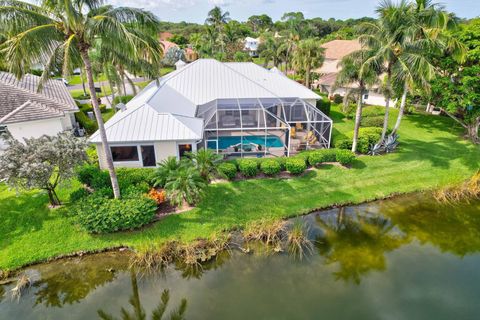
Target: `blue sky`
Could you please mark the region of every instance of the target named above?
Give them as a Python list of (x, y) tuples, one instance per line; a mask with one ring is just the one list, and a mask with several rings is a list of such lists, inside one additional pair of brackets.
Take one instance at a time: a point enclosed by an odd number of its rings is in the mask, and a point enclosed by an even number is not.
[[(107, 0), (107, 2), (119, 6), (130, 6), (143, 8), (153, 11), (162, 21), (183, 21), (203, 23), (207, 13), (214, 5), (218, 5), (229, 11), (232, 18), (238, 20), (245, 21), (250, 15), (266, 13), (271, 16), (274, 20), (278, 20), (284, 12), (295, 11), (302, 11), (306, 17), (321, 17), (326, 19), (332, 17), (339, 19), (354, 18), (366, 16), (375, 16), (374, 10), (379, 0), (240, 0), (242, 1), (234, 0)], [(448, 10), (456, 13), (459, 17), (472, 18), (480, 15), (480, 0), (439, 0), (439, 2), (446, 6)]]

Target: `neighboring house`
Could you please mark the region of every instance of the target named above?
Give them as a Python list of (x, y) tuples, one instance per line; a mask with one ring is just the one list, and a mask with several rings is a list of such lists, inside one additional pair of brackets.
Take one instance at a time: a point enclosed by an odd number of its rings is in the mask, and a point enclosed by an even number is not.
[(162, 40), (168, 40), (173, 37), (173, 34), (169, 32), (163, 32), (159, 34), (159, 39)]
[(258, 48), (260, 44), (260, 38), (258, 38), (246, 37), (244, 41), (244, 50), (248, 52), (251, 57), (257, 57), (258, 55)]
[(162, 45), (163, 51), (163, 55), (165, 55), (168, 51), (171, 48), (176, 47), (174, 48), (178, 48), (180, 47), (176, 44), (170, 41), (166, 40), (160, 40), (160, 44)]
[[(198, 53), (193, 49), (189, 47), (188, 47), (184, 49), (183, 49), (186, 61), (189, 62), (195, 61), (199, 58)], [(163, 55), (165, 56), (169, 49), (174, 48), (180, 48), (178, 45), (170, 41), (164, 40), (160, 40), (163, 50)]]
[[(107, 137), (112, 153), (115, 166), (138, 167), (151, 167), (170, 156), (180, 158), (190, 151), (195, 151), (200, 148), (208, 148), (227, 157), (242, 157), (287, 156), (302, 149), (329, 148), (333, 121), (317, 109), (314, 105), (320, 97), (310, 90), (276, 71), (272, 72), (253, 63), (224, 63), (211, 59), (199, 59), (151, 83), (146, 87), (120, 111), (105, 123)], [(97, 147), (101, 167), (106, 168), (105, 157), (98, 131), (89, 138)]]
[(78, 108), (63, 82), (58, 80), (48, 80), (44, 85), (41, 91), (37, 90), (40, 81), (40, 77), (29, 74), (25, 75), (22, 79), (18, 80), (13, 74), (5, 72), (0, 72), (0, 131), (8, 130), (14, 138), (19, 139), (37, 137), (44, 135), (55, 135), (62, 131), (74, 129), (75, 124), (74, 112), (78, 111)]
[[(353, 84), (341, 87), (335, 88), (334, 87), (337, 75), (340, 70), (338, 65), (344, 56), (361, 49), (361, 45), (358, 40), (333, 40), (322, 45), (325, 50), (325, 60), (321, 68), (315, 70), (316, 73), (320, 74), (320, 78), (313, 83), (313, 86), (328, 94), (331, 97), (338, 94), (344, 97), (348, 90), (355, 89), (356, 85)], [(380, 93), (377, 86), (366, 91), (363, 95), (364, 103), (372, 105), (376, 105), (385, 106), (385, 99), (382, 93)], [(396, 103), (392, 100), (389, 104), (393, 106)]]

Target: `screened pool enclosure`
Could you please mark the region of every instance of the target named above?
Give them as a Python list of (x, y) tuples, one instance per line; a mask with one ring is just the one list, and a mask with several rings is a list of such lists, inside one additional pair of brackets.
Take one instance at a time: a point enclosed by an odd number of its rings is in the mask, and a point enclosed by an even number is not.
[(330, 144), (332, 125), (332, 120), (315, 107), (301, 99), (293, 98), (255, 98), (253, 99), (218, 99), (198, 107), (197, 117), (204, 118), (204, 134), (203, 147), (211, 149), (226, 156), (288, 156), (299, 151), (317, 148), (328, 148)]

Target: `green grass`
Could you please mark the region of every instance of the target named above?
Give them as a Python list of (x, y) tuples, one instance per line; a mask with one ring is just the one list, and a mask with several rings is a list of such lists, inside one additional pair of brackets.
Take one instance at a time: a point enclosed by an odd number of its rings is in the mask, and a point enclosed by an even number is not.
[[(82, 80), (80, 75), (73, 75), (67, 78), (69, 85), (75, 85), (82, 84)], [(107, 77), (105, 75), (101, 74), (97, 77), (94, 77), (94, 81), (97, 82), (103, 81), (107, 81)]]
[[(84, 92), (83, 89), (73, 89), (68, 91), (70, 92), (70, 93), (74, 99), (82, 100), (89, 99), (90, 97), (88, 88), (87, 90), (87, 96), (84, 96)], [(102, 86), (102, 91), (101, 93), (97, 93), (97, 97), (101, 98), (107, 95), (110, 95), (112, 92), (109, 86), (104, 86), (103, 88)]]
[[(91, 251), (123, 245), (138, 247), (151, 243), (160, 243), (170, 239), (190, 240), (200, 237), (208, 237), (223, 230), (245, 225), (248, 221), (256, 220), (267, 216), (281, 218), (293, 216), (337, 204), (358, 203), (385, 197), (398, 193), (404, 193), (437, 188), (466, 179), (478, 169), (480, 161), (480, 149), (459, 137), (463, 131), (448, 118), (416, 114), (405, 117), (399, 134), (401, 143), (397, 153), (376, 157), (362, 156), (357, 159), (351, 169), (345, 169), (334, 166), (325, 166), (302, 177), (288, 180), (275, 179), (251, 180), (217, 184), (209, 186), (206, 197), (196, 209), (179, 215), (172, 215), (140, 231), (119, 233), (107, 235), (91, 235), (81, 230), (71, 217), (65, 216), (68, 206), (62, 210), (47, 210), (47, 195), (36, 191), (23, 193), (18, 196), (0, 185), (0, 269), (14, 269), (26, 264), (44, 260), (56, 256), (84, 250)], [(352, 121), (344, 119), (337, 106), (333, 106), (331, 115), (335, 121), (334, 139), (338, 139), (354, 127)], [(77, 186), (73, 183), (69, 188), (65, 186), (59, 191), (61, 199), (68, 200), (68, 191)], [(396, 110), (392, 110), (391, 124), (395, 122)]]

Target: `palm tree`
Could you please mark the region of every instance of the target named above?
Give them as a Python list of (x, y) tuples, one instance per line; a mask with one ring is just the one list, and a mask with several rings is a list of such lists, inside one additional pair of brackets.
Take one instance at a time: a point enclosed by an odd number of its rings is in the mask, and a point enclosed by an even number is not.
[(416, 59), (417, 63), (405, 67), (403, 71), (405, 73), (401, 100), (398, 116), (392, 134), (398, 131), (405, 110), (407, 94), (412, 93), (416, 88), (420, 88), (428, 94), (430, 86), (430, 81), (434, 76), (434, 68), (429, 58), (430, 54), (435, 51), (442, 50), (449, 50), (455, 60), (463, 61), (465, 56), (465, 49), (463, 45), (454, 38), (449, 36), (445, 31), (454, 30), (457, 26), (455, 19), (439, 5), (429, 0), (416, 0), (410, 4), (410, 10), (406, 13), (410, 15), (412, 20), (405, 32), (409, 33), (406, 51), (410, 53), (414, 53), (422, 57), (422, 59)]
[(174, 172), (178, 170), (182, 164), (182, 163), (178, 161), (176, 157), (172, 156), (171, 156), (166, 159), (165, 158), (162, 162), (158, 163), (158, 167), (156, 170), (155, 175), (153, 179), (153, 183), (155, 187), (164, 187), (165, 184), (173, 173)]
[(205, 23), (211, 25), (215, 26), (218, 29), (229, 21), (230, 21), (230, 15), (228, 11), (222, 13), (222, 9), (218, 6), (216, 6), (208, 12), (208, 15), (206, 20)]
[(299, 42), (297, 47), (294, 52), (293, 59), (293, 64), (295, 68), (304, 72), (305, 74), (305, 85), (310, 89), (310, 84), (311, 72), (315, 69), (321, 67), (324, 61), (324, 55), (325, 49), (321, 47), (321, 43), (317, 40), (313, 39), (307, 39)]
[(282, 43), (277, 39), (272, 36), (267, 36), (264, 40), (260, 45), (260, 57), (264, 59), (264, 67), (267, 67), (271, 60), (276, 68), (280, 64), (280, 60), (282, 56), (282, 46), (281, 48)]
[(372, 68), (364, 67), (364, 63), (372, 54), (372, 52), (366, 49), (361, 49), (350, 54), (344, 57), (339, 64), (341, 70), (337, 76), (335, 86), (356, 85), (357, 97), (357, 104), (354, 129), (354, 132), (352, 144), (352, 152), (356, 152), (358, 140), (358, 136), (361, 120), (363, 105), (363, 95), (366, 89), (374, 85), (377, 81), (380, 70)]
[(169, 176), (165, 185), (165, 189), (168, 197), (173, 205), (186, 207), (187, 204), (193, 204), (199, 201), (203, 194), (206, 184), (196, 167), (189, 165), (183, 165)]
[(189, 154), (189, 158), (192, 160), (200, 174), (206, 181), (210, 181), (214, 175), (218, 174), (218, 165), (222, 159), (222, 156), (216, 153), (209, 149), (202, 149), (195, 152)]
[(105, 129), (96, 95), (91, 60), (89, 55), (96, 42), (101, 42), (104, 47), (113, 50), (120, 50), (131, 57), (140, 56), (151, 58), (161, 55), (161, 50), (147, 41), (146, 31), (157, 31), (158, 25), (158, 19), (152, 14), (141, 9), (125, 7), (102, 9), (103, 0), (42, 0), (39, 6), (16, 0), (0, 0), (0, 13), (1, 27), (10, 37), (4, 44), (5, 55), (10, 67), (10, 71), (20, 78), (34, 64), (40, 62), (46, 63), (41, 79), (43, 84), (53, 71), (61, 64), (64, 76), (69, 74), (74, 66), (82, 65), (84, 66), (94, 112), (98, 125), (103, 148), (115, 198), (120, 198), (120, 191), (107, 138)]

